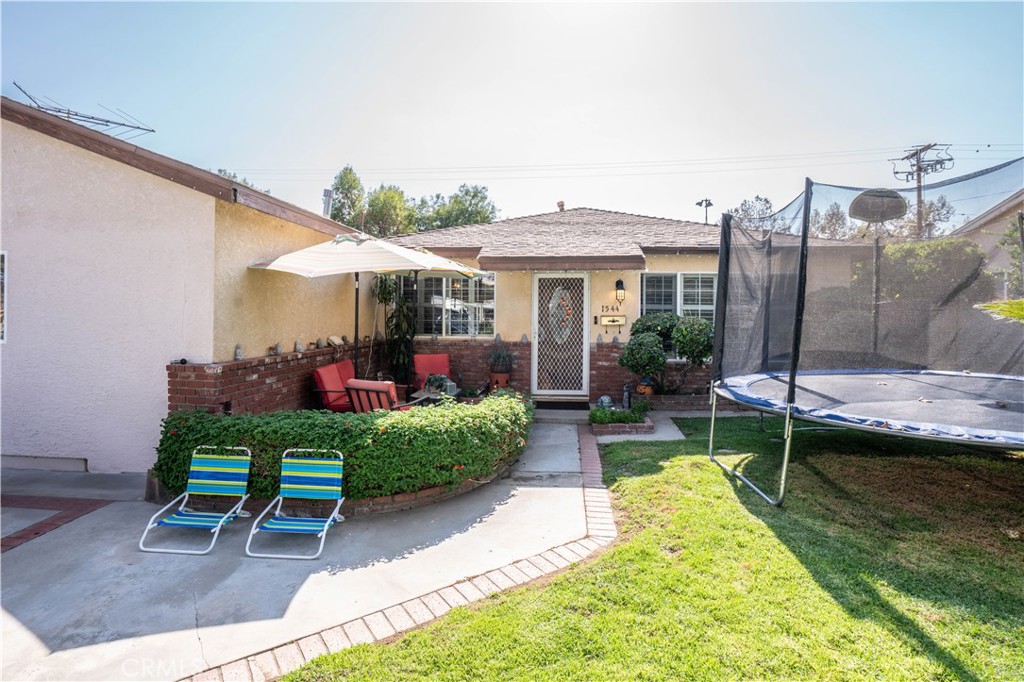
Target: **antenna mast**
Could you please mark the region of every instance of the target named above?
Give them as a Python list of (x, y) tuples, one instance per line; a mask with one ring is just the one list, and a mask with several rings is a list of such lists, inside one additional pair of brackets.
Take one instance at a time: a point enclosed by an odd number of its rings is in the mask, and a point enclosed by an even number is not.
[[(99, 130), (118, 138), (128, 140), (150, 133), (154, 133), (155, 129), (150, 128), (136, 118), (121, 110), (114, 111), (102, 105), (98, 105), (113, 114), (124, 117), (120, 120), (104, 118), (72, 110), (47, 97), (52, 104), (43, 103), (34, 97), (14, 81), (15, 86), (29, 99), (34, 107), (38, 109), (72, 122), (80, 124), (95, 130)], [(125, 119), (131, 119), (132, 123)]]

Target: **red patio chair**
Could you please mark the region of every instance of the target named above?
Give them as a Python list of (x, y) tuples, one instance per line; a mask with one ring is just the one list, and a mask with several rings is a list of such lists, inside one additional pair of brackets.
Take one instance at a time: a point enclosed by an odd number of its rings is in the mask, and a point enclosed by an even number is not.
[(313, 374), (316, 390), (321, 398), (324, 408), (336, 412), (349, 412), (353, 411), (352, 403), (346, 388), (346, 382), (355, 378), (354, 366), (351, 360), (344, 360), (339, 362), (316, 369)]
[(407, 410), (425, 400), (425, 396), (409, 403), (399, 403), (395, 383), (391, 381), (376, 381), (351, 379), (346, 382), (346, 386), (352, 406), (355, 412), (360, 413), (371, 412), (377, 410)]
[(427, 378), (432, 375), (443, 375), (455, 382), (455, 377), (451, 374), (449, 354), (414, 354), (414, 366), (415, 376), (414, 383), (417, 391), (425, 389), (425, 383)]

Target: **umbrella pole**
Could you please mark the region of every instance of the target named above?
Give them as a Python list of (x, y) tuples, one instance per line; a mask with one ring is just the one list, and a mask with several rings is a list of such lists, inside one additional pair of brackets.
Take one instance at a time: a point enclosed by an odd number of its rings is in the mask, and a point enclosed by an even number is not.
[(360, 286), (360, 273), (354, 273), (355, 283), (355, 309), (354, 356), (353, 360), (354, 366), (354, 376), (359, 377), (359, 308)]

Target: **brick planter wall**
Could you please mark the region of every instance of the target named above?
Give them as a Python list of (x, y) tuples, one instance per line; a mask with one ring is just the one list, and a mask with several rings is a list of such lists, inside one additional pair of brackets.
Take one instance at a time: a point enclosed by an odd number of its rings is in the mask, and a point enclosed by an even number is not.
[(643, 423), (605, 424), (591, 424), (591, 431), (595, 436), (602, 435), (648, 434), (655, 432), (652, 420), (646, 416)]
[[(168, 410), (203, 410), (214, 412), (249, 413), (253, 414), (284, 410), (321, 409), (321, 402), (314, 390), (312, 375), (314, 369), (352, 357), (351, 349), (324, 348), (229, 362), (202, 364), (173, 364), (166, 367), (168, 375)], [(364, 373), (368, 362), (369, 348), (360, 347), (360, 375)], [(376, 371), (376, 356), (372, 370)]]

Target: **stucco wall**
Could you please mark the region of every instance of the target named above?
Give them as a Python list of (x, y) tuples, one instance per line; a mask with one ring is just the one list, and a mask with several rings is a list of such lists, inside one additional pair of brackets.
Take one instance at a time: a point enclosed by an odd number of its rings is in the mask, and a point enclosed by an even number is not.
[[(616, 336), (624, 343), (629, 337), (629, 327), (640, 314), (641, 296), (640, 286), (641, 271), (589, 271), (590, 305), (587, 317), (590, 328), (590, 340), (595, 341), (600, 334), (605, 342)], [(532, 326), (533, 272), (520, 271), (506, 272), (497, 272), (496, 287), (496, 330), (505, 340), (518, 341), (524, 333), (530, 339)], [(718, 257), (716, 253), (707, 254), (655, 255), (647, 257), (648, 271), (654, 273), (717, 273)], [(616, 327), (607, 328), (600, 324), (601, 315), (626, 316), (626, 325), (620, 329)], [(626, 293), (624, 301), (620, 304), (615, 300), (615, 281), (622, 278)], [(599, 323), (593, 323), (596, 315)]]
[[(175, 357), (208, 362), (213, 356), (213, 198), (4, 120), (2, 124), (2, 249), (7, 251), (7, 342), (0, 347), (2, 382), (2, 447), (4, 465), (79, 466), (83, 458), (94, 471), (142, 471), (152, 464), (161, 420), (166, 414), (167, 394), (166, 364)], [(34, 463), (22, 458), (47, 458)]]
[[(248, 265), (329, 240), (330, 236), (239, 206), (217, 201), (216, 216), (216, 247), (214, 361), (233, 360), (236, 344), (241, 344), (245, 357), (266, 356), (270, 347), (280, 342), (286, 352), (292, 352), (296, 339), (306, 344), (331, 335), (345, 336), (354, 341), (354, 275), (340, 275), (311, 279), (288, 273), (249, 269)], [(374, 311), (369, 299), (373, 274), (361, 273), (360, 336), (372, 335)], [(379, 327), (383, 330), (383, 320), (378, 320)]]

